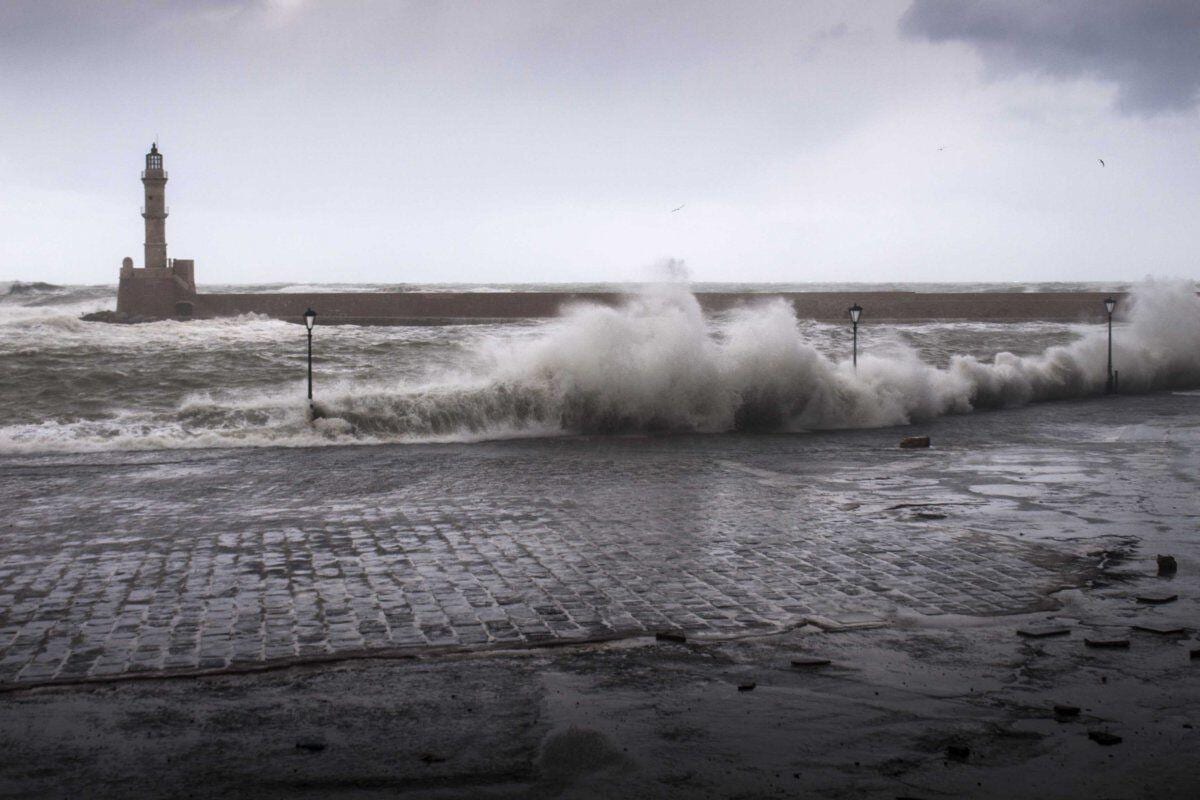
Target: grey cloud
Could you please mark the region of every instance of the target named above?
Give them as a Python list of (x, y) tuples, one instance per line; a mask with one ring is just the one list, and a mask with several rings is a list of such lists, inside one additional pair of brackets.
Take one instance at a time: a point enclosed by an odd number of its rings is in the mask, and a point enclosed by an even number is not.
[(1033, 72), (1060, 78), (1086, 77), (1115, 82), (1118, 88), (1116, 107), (1123, 113), (1147, 116), (1194, 109), (1200, 101), (1200, 3), (1192, 0), (917, 0), (900, 20), (902, 33), (935, 42), (960, 41), (976, 46), (989, 67), (999, 74)]
[(52, 56), (54, 48), (91, 46), (99, 42), (115, 42), (124, 45), (139, 42), (144, 46), (149, 37), (160, 36), (174, 26), (199, 21), (218, 25), (241, 18), (253, 18), (287, 5), (269, 0), (124, 0), (102, 3), (84, 3), (77, 0), (14, 0), (0, 5), (0, 46), (4, 51), (49, 50)]

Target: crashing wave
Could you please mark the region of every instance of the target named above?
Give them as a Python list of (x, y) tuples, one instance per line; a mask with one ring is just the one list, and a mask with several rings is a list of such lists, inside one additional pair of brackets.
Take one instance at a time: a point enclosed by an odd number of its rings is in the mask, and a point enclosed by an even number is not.
[[(1106, 343), (1103, 330), (1032, 357), (1000, 353), (989, 363), (970, 356), (955, 356), (944, 369), (924, 363), (914, 350), (893, 346), (886, 355), (860, 355), (858, 369), (823, 355), (807, 339), (790, 305), (780, 299), (738, 309), (714, 326), (706, 321), (693, 295), (681, 290), (657, 290), (633, 297), (620, 308), (576, 305), (540, 339), (493, 350), (484, 372), (424, 386), (342, 394), (319, 406), (324, 417), (345, 419), (359, 431), (384, 438), (441, 437), (458, 432), (549, 430), (566, 433), (800, 430), (897, 425), (980, 408), (999, 408), (1103, 393), (1106, 382)], [(1150, 282), (1135, 291), (1115, 348), (1123, 392), (1200, 386), (1200, 301), (1188, 285)]]
[(5, 290), (1, 294), (13, 296), (26, 295), (37, 293), (57, 292), (65, 289), (65, 287), (38, 281), (25, 283), (27, 282), (14, 281), (8, 284)]

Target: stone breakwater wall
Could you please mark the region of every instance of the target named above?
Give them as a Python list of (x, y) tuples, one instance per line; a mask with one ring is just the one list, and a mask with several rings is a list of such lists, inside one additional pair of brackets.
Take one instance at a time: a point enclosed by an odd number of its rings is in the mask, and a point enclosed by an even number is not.
[[(554, 317), (572, 303), (619, 304), (628, 296), (620, 293), (523, 292), (293, 293), (196, 293), (165, 274), (121, 277), (116, 313), (105, 317), (122, 323), (170, 318), (211, 318), (255, 314), (299, 322), (307, 307), (317, 311), (319, 324), (372, 324), (387, 325), (455, 323)], [(856, 303), (864, 307), (863, 319), (875, 321), (913, 321), (930, 320), (1098, 322), (1104, 318), (1103, 293), (936, 293), (861, 291), (857, 292), (769, 293), (696, 293), (696, 298), (707, 313), (783, 298), (793, 305), (799, 318), (834, 321), (847, 319), (849, 306)]]
[[(278, 294), (194, 294), (192, 314), (200, 318), (256, 313), (298, 322), (306, 308), (317, 310), (319, 324), (427, 324), (553, 317), (573, 303), (585, 302), (617, 305), (627, 296), (617, 293), (512, 292), (508, 293), (314, 293)], [(1102, 293), (995, 293), (823, 292), (819, 293), (699, 293), (695, 295), (704, 311), (717, 312), (781, 297), (792, 304), (800, 318), (835, 321), (848, 319), (848, 307), (857, 302), (864, 308), (863, 318), (876, 321), (909, 321), (932, 320), (1097, 322), (1105, 318)]]

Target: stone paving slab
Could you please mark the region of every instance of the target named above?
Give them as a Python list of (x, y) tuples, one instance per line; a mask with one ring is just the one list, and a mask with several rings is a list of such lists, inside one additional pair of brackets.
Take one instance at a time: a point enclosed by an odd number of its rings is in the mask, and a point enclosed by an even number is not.
[(892, 452), (866, 466), (859, 455), (813, 474), (811, 442), (800, 436), (761, 442), (736, 436), (601, 443), (585, 440), (491, 445), (178, 452), (7, 459), (0, 467), (0, 685), (21, 685), (167, 671), (223, 670), (300, 659), (433, 648), (519, 645), (636, 635), (669, 627), (713, 635), (799, 623), (806, 614), (902, 607), (925, 613), (1002, 614), (1044, 607), (1048, 589), (1075, 579), (1081, 564), (1060, 550), (975, 531), (953, 520), (912, 519), (894, 501), (950, 502), (963, 499), (930, 474), (914, 472)]

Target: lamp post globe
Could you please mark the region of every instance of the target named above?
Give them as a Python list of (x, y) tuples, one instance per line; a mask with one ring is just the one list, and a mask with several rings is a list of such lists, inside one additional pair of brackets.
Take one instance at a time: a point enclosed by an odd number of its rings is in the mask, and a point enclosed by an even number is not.
[(1103, 301), (1107, 314), (1107, 363), (1106, 386), (1106, 393), (1111, 394), (1115, 391), (1115, 384), (1113, 368), (1112, 341), (1112, 316), (1116, 306), (1117, 302), (1114, 298), (1108, 297)]
[(859, 304), (856, 303), (850, 307), (848, 311), (852, 324), (853, 335), (852, 356), (852, 362), (855, 369), (857, 368), (857, 328), (863, 309)]
[(307, 334), (308, 355), (307, 362), (307, 397), (309, 401), (311, 410), (313, 397), (312, 362), (312, 332), (317, 314), (311, 307), (304, 312), (303, 319)]

